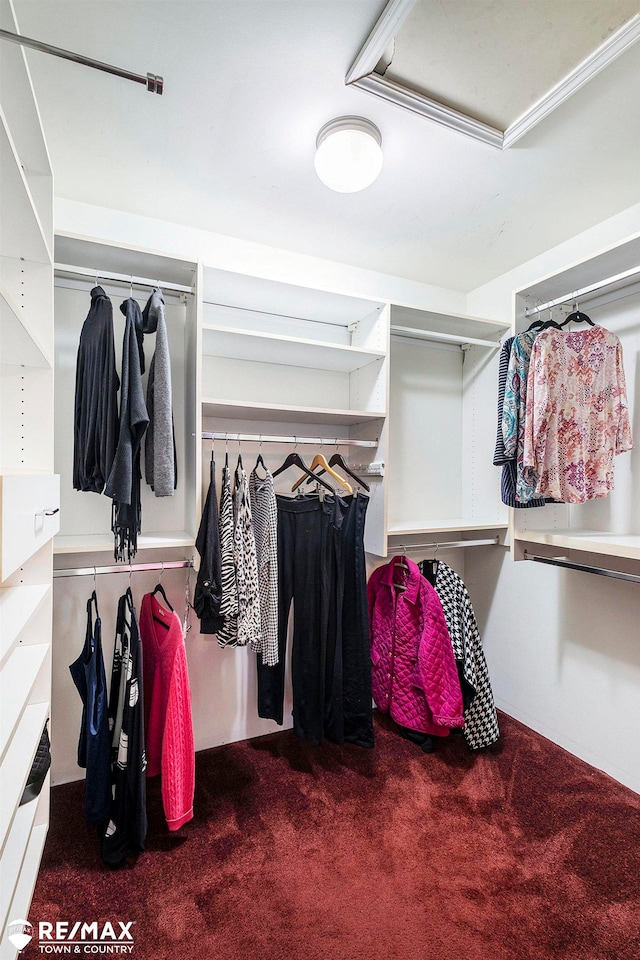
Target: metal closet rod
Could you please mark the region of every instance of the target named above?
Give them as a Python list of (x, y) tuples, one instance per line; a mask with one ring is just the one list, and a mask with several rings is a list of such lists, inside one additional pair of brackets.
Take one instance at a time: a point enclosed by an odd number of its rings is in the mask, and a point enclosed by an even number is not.
[(54, 263), (54, 271), (59, 274), (63, 273), (85, 278), (90, 278), (97, 282), (99, 279), (131, 285), (152, 287), (161, 287), (163, 291), (172, 291), (180, 293), (194, 294), (194, 287), (148, 278), (140, 277), (65, 264)]
[(52, 45), (5, 30), (0, 30), (0, 38), (64, 59), (102, 71), (146, 86), (147, 91), (162, 95), (164, 86), (163, 77), (149, 72), (144, 76)]
[(455, 549), (469, 547), (495, 545), (500, 544), (500, 538), (497, 536), (492, 538), (451, 541), (433, 541), (417, 544), (403, 544), (402, 542), (397, 546), (405, 553), (420, 550), (434, 548), (437, 550)]
[(542, 311), (575, 300), (604, 289), (624, 280), (630, 280), (636, 277), (640, 277), (640, 266), (631, 269), (581, 288), (570, 293), (541, 304), (525, 308), (525, 317), (537, 315)]
[(433, 342), (448, 343), (459, 345), (464, 348), (467, 345), (477, 345), (496, 350), (501, 346), (499, 342), (471, 337), (455, 334), (448, 334), (437, 331), (432, 331), (392, 324), (390, 328), (392, 337), (411, 339), (425, 340)]
[(202, 440), (219, 440), (241, 442), (259, 442), (290, 444), (312, 444), (316, 446), (353, 446), (374, 448), (378, 446), (378, 441), (364, 440), (345, 438), (317, 437), (283, 436), (260, 434), (228, 433), (218, 432), (210, 433), (205, 431), (201, 434)]
[(614, 570), (586, 565), (573, 562), (561, 557), (542, 557), (537, 555), (533, 555), (525, 551), (524, 553), (525, 559), (546, 564), (616, 579), (624, 580), (629, 582), (640, 583), (640, 576)]
[(140, 563), (136, 564), (100, 566), (92, 566), (79, 568), (64, 568), (54, 569), (53, 578), (76, 576), (94, 576), (119, 573), (127, 574), (137, 572), (153, 571), (157, 570), (162, 572), (171, 569), (193, 568), (193, 559), (190, 560), (160, 562)]

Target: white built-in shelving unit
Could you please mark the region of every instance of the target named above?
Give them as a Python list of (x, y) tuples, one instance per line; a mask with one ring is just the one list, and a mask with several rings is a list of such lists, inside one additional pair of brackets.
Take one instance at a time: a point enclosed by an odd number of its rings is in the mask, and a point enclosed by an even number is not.
[[(190, 556), (195, 538), (200, 489), (196, 483), (196, 435), (199, 429), (197, 357), (197, 264), (184, 259), (75, 236), (57, 235), (55, 239), (55, 335), (56, 343), (55, 452), (56, 470), (61, 476), (61, 527), (54, 543), (54, 554), (84, 554), (82, 566), (86, 565), (87, 555), (96, 554), (96, 562), (104, 562), (104, 554), (113, 554), (113, 536), (111, 532), (111, 502), (106, 496), (74, 490), (72, 477), (75, 371), (80, 332), (90, 305), (90, 292), (97, 280), (112, 300), (117, 369), (120, 369), (124, 319), (119, 307), (133, 292), (142, 308), (151, 292), (151, 287), (141, 285), (137, 280), (157, 281), (163, 290), (172, 368), (173, 407), (178, 467), (178, 485), (171, 501), (155, 498), (152, 491), (142, 479), (142, 532), (138, 539), (139, 553), (163, 551), (162, 559), (174, 559), (175, 555)], [(155, 336), (144, 338), (147, 371), (155, 345)], [(171, 290), (172, 284), (185, 290)]]
[[(59, 484), (53, 470), (53, 192), (51, 167), (23, 48), (4, 44), (0, 61), (0, 370), (0, 868), (0, 936), (2, 960), (13, 960), (17, 952), (4, 934), (8, 922), (27, 916), (47, 830), (49, 778), (38, 798), (20, 807), (20, 799), (50, 710), (52, 621), (52, 539), (59, 526)], [(0, 0), (0, 27), (13, 32), (19, 30), (10, 0)]]
[(514, 559), (522, 559), (529, 555), (560, 556), (605, 569), (618, 569), (636, 573), (640, 572), (640, 510), (637, 486), (640, 464), (640, 439), (637, 426), (637, 390), (640, 350), (640, 234), (516, 291), (514, 330), (518, 333), (527, 328), (535, 316), (528, 315), (536, 306), (558, 299), (572, 298), (573, 292), (596, 288), (579, 296), (579, 306), (591, 319), (619, 336), (622, 345), (627, 393), (636, 448), (615, 458), (615, 488), (607, 498), (580, 504), (556, 504), (534, 509), (511, 511), (511, 529)]
[(419, 542), (447, 543), (452, 540), (475, 539), (478, 532), (493, 531), (496, 537), (503, 535), (507, 525), (507, 510), (502, 506), (490, 463), (495, 437), (496, 355), (508, 325), (488, 319), (416, 308), (405, 304), (391, 304), (391, 329), (390, 373), (387, 552), (406, 549)]

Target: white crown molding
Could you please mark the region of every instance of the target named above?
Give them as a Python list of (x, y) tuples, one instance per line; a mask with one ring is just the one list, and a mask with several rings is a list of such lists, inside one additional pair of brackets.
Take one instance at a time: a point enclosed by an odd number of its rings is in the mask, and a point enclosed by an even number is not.
[(444, 126), (500, 149), (503, 144), (503, 132), (471, 117), (459, 112), (393, 81), (374, 73), (355, 81), (351, 85)]
[(347, 85), (351, 84), (372, 73), (387, 47), (394, 37), (415, 4), (417, 0), (389, 0), (386, 6), (353, 63), (346, 76), (345, 81)]
[(640, 38), (640, 13), (625, 23), (574, 69), (504, 131), (486, 124), (476, 118), (453, 109), (411, 88), (373, 72), (382, 54), (417, 0), (390, 0), (345, 78), (346, 83), (458, 132), (500, 149), (507, 149), (555, 110)]
[(636, 14), (616, 31), (573, 70), (507, 128), (504, 133), (504, 148), (509, 147), (550, 114), (632, 45), (640, 39), (640, 14)]

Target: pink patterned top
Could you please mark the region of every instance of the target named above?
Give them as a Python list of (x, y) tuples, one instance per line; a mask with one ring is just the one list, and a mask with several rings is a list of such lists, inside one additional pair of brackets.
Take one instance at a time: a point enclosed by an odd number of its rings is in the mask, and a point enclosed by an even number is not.
[(524, 447), (524, 470), (539, 475), (535, 494), (571, 503), (579, 503), (606, 496), (614, 486), (614, 456), (633, 447), (628, 411), (621, 344), (617, 336), (597, 325), (587, 329), (565, 332), (549, 329), (539, 334), (533, 346), (528, 376)]

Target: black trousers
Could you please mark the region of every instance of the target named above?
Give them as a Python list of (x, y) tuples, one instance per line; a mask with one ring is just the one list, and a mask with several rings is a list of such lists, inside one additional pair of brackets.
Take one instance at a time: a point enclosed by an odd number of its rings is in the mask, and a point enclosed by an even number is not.
[(365, 497), (291, 498), (278, 496), (278, 577), (279, 605), (278, 628), (279, 662), (273, 667), (265, 666), (258, 657), (258, 714), (282, 724), (286, 649), (289, 616), (293, 601), (292, 679), (293, 695), (293, 729), (298, 736), (318, 744), (325, 735), (336, 742), (348, 741), (372, 747), (371, 683), (363, 535), (367, 501)]

